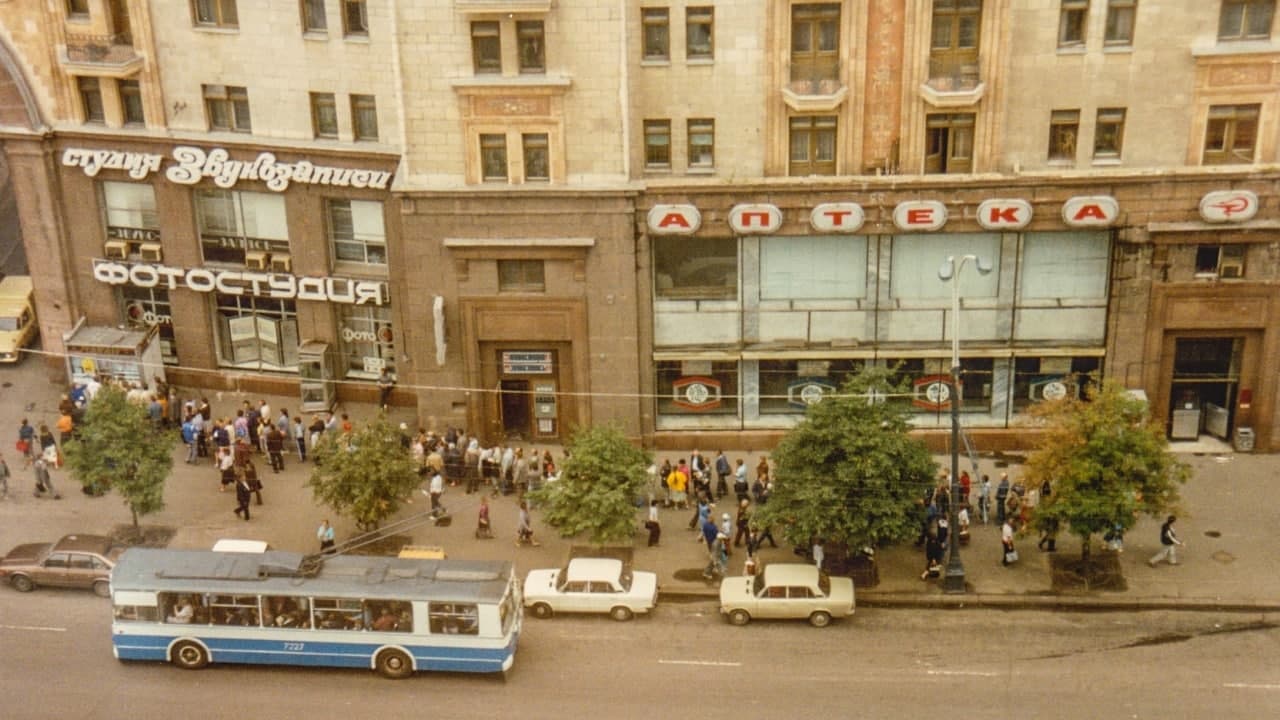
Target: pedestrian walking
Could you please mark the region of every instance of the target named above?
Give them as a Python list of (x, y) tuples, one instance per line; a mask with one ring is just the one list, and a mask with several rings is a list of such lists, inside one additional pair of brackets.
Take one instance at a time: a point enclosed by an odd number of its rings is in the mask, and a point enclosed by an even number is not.
[(996, 522), (1002, 524), (1006, 521), (1006, 505), (1007, 499), (1010, 493), (1010, 486), (1007, 473), (1001, 473), (1000, 480), (996, 490), (995, 498), (997, 515)]
[(265, 443), (272, 468), (274, 473), (278, 473), (284, 470), (283, 453), (285, 437), (284, 433), (275, 425), (266, 430), (266, 436)]
[(739, 503), (745, 500), (749, 499), (749, 485), (747, 475), (747, 468), (743, 459), (739, 458), (736, 462), (736, 466), (734, 472), (734, 492)]
[(34, 496), (39, 497), (46, 492), (56, 500), (63, 498), (56, 490), (52, 482), (52, 478), (48, 468), (48, 462), (43, 454), (35, 459), (33, 464), (36, 482)]
[(428, 494), (430, 499), (431, 511), (434, 514), (443, 509), (442, 508), (440, 499), (444, 491), (444, 480), (442, 475), (438, 471), (432, 475), (429, 484)]
[(721, 499), (729, 493), (728, 479), (733, 473), (730, 463), (723, 450), (719, 450), (715, 459), (715, 470), (717, 477), (717, 483), (715, 491), (717, 500)]
[(35, 447), (36, 433), (35, 428), (30, 425), (27, 418), (22, 418), (18, 433), (18, 437), (16, 448), (23, 458), (23, 464), (24, 468), (31, 466), (35, 456)]
[(9, 490), (8, 483), (9, 478), (11, 475), (10, 470), (5, 461), (3, 454), (0, 454), (0, 499), (6, 498)]
[(644, 525), (645, 528), (648, 532), (648, 547), (655, 547), (659, 545), (661, 533), (661, 527), (659, 519), (659, 501), (656, 499), (652, 499), (649, 504), (648, 513), (648, 518)]
[(541, 544), (533, 539), (533, 530), (531, 524), (531, 519), (527, 502), (522, 499), (519, 504), (519, 517), (517, 530), (518, 534), (516, 542), (517, 547), (527, 544), (527, 545), (538, 546)]
[(734, 547), (741, 547), (744, 541), (749, 541), (750, 533), (750, 502), (748, 498), (744, 498), (739, 501), (736, 520), (736, 532), (734, 536), (733, 543)]
[(1003, 521), (1001, 532), (1002, 552), (1002, 565), (1007, 566), (1017, 561), (1018, 557), (1014, 544), (1014, 530), (1011, 517), (1006, 516)]
[(1169, 565), (1178, 565), (1176, 547), (1185, 545), (1178, 538), (1174, 528), (1177, 518), (1173, 515), (1169, 515), (1166, 521), (1161, 527), (1160, 534), (1161, 550), (1151, 557), (1148, 561), (1149, 566), (1154, 567), (1160, 562), (1167, 559)]
[(814, 541), (811, 552), (815, 566), (822, 571), (825, 557), (824, 539), (818, 536)]
[(478, 513), (477, 527), (475, 534), (476, 539), (492, 539), (493, 535), (490, 517), (490, 510), (488, 500), (485, 496), (481, 495)]
[(307, 440), (307, 431), (302, 422), (301, 416), (297, 416), (293, 417), (292, 433), (295, 443), (298, 456), (300, 462), (306, 462)]
[(985, 525), (989, 522), (989, 516), (991, 485), (989, 476), (984, 474), (979, 485), (978, 492), (978, 499), (979, 515), (981, 523)]
[(250, 520), (250, 502), (252, 495), (252, 490), (248, 480), (247, 480), (243, 469), (238, 468), (235, 470), (236, 482), (236, 492), (237, 506), (234, 512), (246, 521)]
[(333, 554), (335, 551), (335, 531), (328, 519), (323, 519), (316, 532), (317, 538), (320, 544), (320, 551), (325, 554)]
[(383, 367), (377, 381), (377, 386), (379, 390), (379, 408), (385, 410), (388, 406), (388, 401), (395, 384), (395, 380), (388, 368)]

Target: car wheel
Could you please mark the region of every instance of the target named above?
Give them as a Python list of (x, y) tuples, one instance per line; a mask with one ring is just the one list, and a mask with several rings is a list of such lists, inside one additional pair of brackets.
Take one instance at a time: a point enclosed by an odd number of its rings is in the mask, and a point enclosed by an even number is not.
[(172, 648), (170, 655), (171, 662), (178, 667), (187, 670), (195, 670), (203, 668), (209, 664), (208, 654), (204, 647), (193, 641), (181, 641)]
[(734, 609), (728, 616), (730, 623), (736, 626), (744, 626), (748, 624), (751, 618), (748, 612), (742, 609)]
[(617, 621), (627, 621), (632, 619), (633, 613), (630, 609), (624, 606), (618, 606), (613, 608), (610, 612), (612, 618)]
[(92, 588), (95, 594), (101, 597), (107, 598), (111, 596), (109, 580), (99, 580), (94, 583)]
[(385, 677), (392, 679), (402, 679), (413, 675), (413, 665), (410, 657), (402, 651), (394, 649), (384, 651), (377, 656), (376, 665), (377, 670)]
[(10, 580), (12, 587), (21, 592), (31, 592), (35, 587), (34, 582), (28, 577), (24, 575), (15, 575)]
[(832, 619), (830, 614), (824, 611), (817, 611), (810, 615), (809, 621), (812, 626), (820, 628), (828, 626), (830, 624)]
[(538, 603), (532, 606), (532, 611), (534, 616), (541, 619), (546, 619), (552, 617), (553, 611), (549, 605), (545, 603)]

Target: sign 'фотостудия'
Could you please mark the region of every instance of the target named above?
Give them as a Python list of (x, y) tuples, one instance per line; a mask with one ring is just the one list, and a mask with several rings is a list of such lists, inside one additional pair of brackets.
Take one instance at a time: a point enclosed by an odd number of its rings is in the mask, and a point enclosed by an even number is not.
[(386, 281), (327, 277), (301, 277), (288, 274), (232, 269), (195, 268), (187, 269), (157, 264), (139, 263), (135, 264), (94, 259), (93, 277), (100, 282), (115, 285), (130, 285), (143, 288), (186, 289), (197, 292), (330, 302), (340, 304), (370, 304), (380, 306), (388, 303), (388, 287)]

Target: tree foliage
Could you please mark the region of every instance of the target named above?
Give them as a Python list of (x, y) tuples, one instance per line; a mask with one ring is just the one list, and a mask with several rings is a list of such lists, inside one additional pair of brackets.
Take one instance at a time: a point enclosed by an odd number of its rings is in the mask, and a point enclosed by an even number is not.
[(530, 499), (542, 508), (544, 521), (567, 539), (587, 533), (590, 542), (599, 545), (618, 542), (631, 542), (635, 534), (636, 499), (643, 495), (650, 459), (646, 453), (632, 445), (616, 426), (607, 425), (578, 429), (567, 444), (568, 457), (563, 464), (559, 478), (528, 494)]
[(777, 467), (773, 492), (767, 503), (757, 508), (753, 517), (755, 525), (780, 527), (787, 541), (806, 546), (812, 536), (854, 547), (873, 546), (914, 535), (919, 529), (918, 502), (934, 477), (935, 466), (924, 444), (909, 436), (908, 407), (899, 401), (871, 400), (906, 391), (892, 382), (889, 369), (868, 367), (848, 380), (838, 393), (810, 406), (803, 421), (785, 435), (773, 454)]
[(130, 509), (134, 528), (139, 528), (139, 517), (163, 510), (163, 486), (173, 466), (172, 451), (177, 438), (176, 432), (166, 433), (153, 424), (145, 407), (128, 402), (125, 391), (113, 386), (104, 386), (87, 406), (84, 416), (72, 439), (63, 444), (65, 463), (69, 473), (91, 493), (96, 494), (109, 489), (119, 495)]
[(1145, 400), (1131, 396), (1115, 381), (1107, 380), (1085, 400), (1069, 397), (1054, 401), (1042, 401), (1031, 408), (1031, 415), (1046, 429), (1039, 448), (1028, 457), (1025, 474), (1034, 487), (1050, 480), (1052, 493), (1038, 504), (1032, 521), (1040, 530), (1061, 528), (1082, 538), (1082, 560), (1088, 561), (1091, 535), (1119, 526), (1126, 530), (1133, 527), (1139, 513), (1157, 517), (1177, 509), (1180, 485), (1189, 477), (1189, 468), (1170, 453), (1163, 425), (1151, 417)]
[(313, 452), (315, 464), (308, 482), (315, 500), (333, 509), (337, 514), (351, 517), (361, 530), (372, 530), (399, 510), (403, 502), (421, 483), (408, 452), (403, 446), (399, 430), (380, 413), (367, 424), (359, 425), (349, 434), (333, 432), (324, 434)]

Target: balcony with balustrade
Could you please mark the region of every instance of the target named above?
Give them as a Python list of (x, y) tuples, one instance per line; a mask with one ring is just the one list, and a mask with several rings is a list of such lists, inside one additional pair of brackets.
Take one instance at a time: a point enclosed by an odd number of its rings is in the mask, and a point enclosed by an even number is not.
[(970, 107), (977, 104), (985, 93), (985, 84), (981, 79), (980, 67), (976, 54), (971, 55), (932, 54), (929, 61), (929, 75), (927, 81), (920, 86), (921, 97), (933, 107), (944, 108), (955, 108)]
[(819, 63), (793, 63), (790, 68), (789, 79), (782, 89), (783, 100), (792, 111), (803, 113), (830, 112), (839, 107), (847, 99), (848, 87), (843, 77), (841, 63), (837, 61)]
[(136, 51), (130, 33), (94, 34), (68, 34), (60, 59), (63, 69), (70, 75), (124, 79), (136, 75), (143, 67), (145, 59)]

